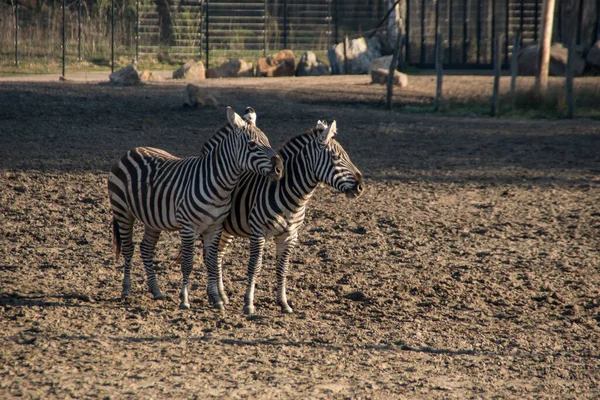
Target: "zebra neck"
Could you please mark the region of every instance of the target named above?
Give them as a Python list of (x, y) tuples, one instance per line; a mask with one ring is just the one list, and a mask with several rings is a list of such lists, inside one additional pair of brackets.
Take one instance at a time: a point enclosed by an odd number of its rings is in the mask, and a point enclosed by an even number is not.
[(192, 179), (192, 185), (193, 191), (196, 195), (210, 193), (211, 197), (215, 200), (214, 204), (222, 204), (230, 200), (231, 194), (238, 182), (243, 172), (234, 158), (236, 152), (234, 147), (227, 139), (220, 143), (203, 157), (197, 161), (194, 176)]
[(281, 154), (283, 159), (285, 172), (280, 184), (280, 188), (287, 197), (293, 199), (295, 204), (301, 207), (308, 201), (313, 194), (319, 183), (314, 173), (314, 169), (312, 165), (312, 161), (301, 152), (294, 154)]

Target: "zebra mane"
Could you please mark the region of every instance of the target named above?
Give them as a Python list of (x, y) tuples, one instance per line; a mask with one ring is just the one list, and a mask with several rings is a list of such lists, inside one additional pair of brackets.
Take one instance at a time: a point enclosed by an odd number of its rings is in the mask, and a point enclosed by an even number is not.
[(201, 156), (205, 156), (215, 149), (227, 136), (229, 134), (234, 130), (233, 126), (229, 123), (221, 128), (208, 139), (204, 144), (200, 152)]
[(295, 136), (289, 139), (282, 144), (278, 152), (279, 154), (286, 153), (293, 154), (297, 154), (306, 144), (318, 136), (320, 130), (316, 128), (312, 128), (307, 131), (301, 134)]

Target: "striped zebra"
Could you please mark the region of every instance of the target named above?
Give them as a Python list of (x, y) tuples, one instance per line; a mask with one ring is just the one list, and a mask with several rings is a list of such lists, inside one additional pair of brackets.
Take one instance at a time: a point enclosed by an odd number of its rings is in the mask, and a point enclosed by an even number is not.
[(125, 262), (122, 295), (125, 299), (131, 292), (130, 270), (134, 250), (132, 240), (133, 226), (136, 219), (144, 224), (144, 234), (140, 249), (147, 277), (148, 288), (156, 300), (164, 298), (158, 286), (153, 266), (154, 251), (161, 232), (181, 230), (181, 259), (182, 281), (180, 309), (189, 309), (188, 292), (189, 277), (193, 267), (194, 240), (197, 235), (203, 235), (208, 281), (208, 295), (213, 304), (218, 308), (223, 308), (223, 300), (219, 295), (223, 290), (220, 285), (217, 257), (218, 243), (223, 222), (231, 207), (231, 194), (243, 173), (258, 174), (268, 180), (280, 178), (283, 172), (282, 159), (272, 150), (265, 134), (253, 124), (246, 122), (229, 107), (227, 113), (228, 124), (216, 132), (204, 146), (201, 156), (181, 159), (162, 150), (146, 147), (141, 147), (130, 150), (111, 168), (108, 178), (108, 187), (113, 215), (113, 230), (116, 260), (121, 252)]
[[(266, 239), (273, 237), (276, 243), (277, 266), (276, 270), (278, 291), (277, 298), (283, 312), (290, 313), (294, 310), (288, 304), (286, 293), (286, 283), (290, 255), (298, 240), (298, 233), (304, 221), (306, 206), (318, 185), (322, 182), (353, 198), (360, 196), (364, 189), (362, 174), (353, 164), (344, 149), (334, 138), (336, 134), (336, 121), (329, 126), (319, 121), (316, 127), (291, 139), (283, 145), (279, 152), (284, 164), (284, 174), (282, 180), (274, 181), (254, 174), (244, 173), (233, 193), (231, 211), (224, 223), (218, 253), (218, 272), (222, 273), (221, 265), (224, 253), (234, 237), (250, 237), (250, 258), (248, 266), (248, 283), (245, 298), (244, 314), (254, 314), (254, 295), (256, 278), (263, 265), (263, 251)], [(256, 120), (256, 115), (247, 111), (251, 123)], [(223, 289), (222, 276), (219, 276), (219, 289)], [(225, 293), (221, 292), (221, 297), (226, 298)]]

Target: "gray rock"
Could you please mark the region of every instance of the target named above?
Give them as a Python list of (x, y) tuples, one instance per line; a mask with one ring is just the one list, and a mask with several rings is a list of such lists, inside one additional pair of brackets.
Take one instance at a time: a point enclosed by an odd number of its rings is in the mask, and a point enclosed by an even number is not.
[(173, 79), (198, 80), (202, 80), (206, 78), (206, 72), (204, 64), (200, 61), (191, 61), (183, 65), (177, 70), (173, 72)]
[(588, 64), (592, 67), (596, 69), (600, 69), (600, 41), (599, 39), (592, 47), (588, 53), (586, 60)]
[(314, 52), (310, 51), (305, 51), (301, 57), (297, 67), (296, 68), (296, 76), (311, 76), (330, 75), (330, 69), (328, 65), (322, 61), (317, 58)]
[(231, 59), (214, 68), (209, 68), (206, 72), (206, 78), (217, 78), (240, 77), (250, 77), (254, 75), (254, 69), (252, 64), (244, 61), (240, 59)]
[(116, 85), (124, 86), (140, 84), (141, 81), (137, 70), (134, 64), (130, 65), (110, 74), (109, 77), (110, 83)]
[[(389, 66), (388, 69), (381, 68), (373, 69), (371, 71), (371, 75), (372, 83), (377, 84), (386, 84), (389, 74)], [(393, 84), (398, 86), (404, 88), (408, 86), (408, 76), (405, 74), (398, 71), (394, 71)]]
[(370, 38), (363, 38), (354, 39), (350, 41), (346, 50), (346, 57), (344, 57), (344, 43), (339, 43), (328, 50), (328, 56), (333, 74), (365, 74), (369, 73), (369, 67), (371, 62), (385, 55), (390, 54), (391, 50), (387, 41), (380, 35), (376, 35)]
[[(531, 45), (522, 49), (517, 53), (518, 61), (518, 69), (519, 75), (535, 75), (536, 71), (536, 65), (538, 54), (538, 45)], [(552, 45), (550, 52), (551, 54), (550, 59), (549, 74), (552, 76), (564, 76), (566, 72), (566, 68), (568, 56), (568, 49), (560, 43), (556, 43)], [(573, 69), (574, 76), (580, 76), (583, 74), (585, 67), (585, 62), (581, 56), (575, 54)]]

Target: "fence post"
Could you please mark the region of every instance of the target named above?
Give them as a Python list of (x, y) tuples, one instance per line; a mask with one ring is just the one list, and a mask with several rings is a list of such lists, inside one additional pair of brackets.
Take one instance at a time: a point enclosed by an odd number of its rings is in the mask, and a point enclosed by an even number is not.
[(394, 74), (397, 68), (400, 52), (401, 50), (403, 37), (401, 29), (399, 29), (398, 32), (396, 46), (394, 50), (388, 73), (387, 84), (387, 106), (390, 111), (392, 110), (392, 102), (394, 78)]
[(205, 39), (206, 53), (205, 58), (206, 56), (206, 67), (208, 70), (209, 66), (209, 4), (210, 0), (206, 0), (205, 3), (205, 23), (206, 27), (205, 34)]
[(19, 11), (18, 13), (19, 7), (19, 0), (16, 0), (15, 5), (15, 66), (19, 68), (18, 47), (18, 37), (19, 17)]
[(349, 40), (347, 35), (345, 35), (344, 42), (344, 74), (348, 74), (347, 67), (348, 67), (347, 58), (347, 50), (349, 46)]
[(516, 80), (518, 73), (518, 63), (517, 50), (519, 49), (520, 37), (521, 33), (517, 30), (514, 35), (513, 42), (512, 54), (511, 59), (511, 72), (510, 91), (510, 95), (513, 107), (515, 102)]
[(502, 41), (502, 35), (498, 35), (495, 39), (493, 44), (494, 46), (494, 57), (493, 61), (494, 69), (494, 81), (493, 85), (492, 106), (491, 112), (492, 116), (498, 116), (499, 112), (499, 85), (500, 81), (501, 59), (501, 54), (500, 50)]
[(568, 49), (568, 57), (566, 69), (566, 100), (568, 108), (567, 118), (572, 119), (574, 118), (575, 109), (573, 91), (573, 62), (575, 50), (576, 42), (575, 35), (572, 34), (569, 42)]
[(114, 73), (114, 22), (114, 0), (111, 0), (111, 72)]
[(287, 34), (288, 30), (287, 9), (287, 0), (284, 0), (284, 10), (283, 29), (283, 39), (284, 49), (288, 49), (288, 41)]
[(62, 19), (63, 17), (62, 24), (62, 76), (65, 77), (66, 75), (66, 0), (63, 0), (62, 5)]
[(469, 40), (468, 31), (470, 19), (470, 0), (464, 0), (463, 17), (463, 63), (467, 65), (468, 58)]
[(437, 112), (439, 109), (439, 105), (442, 92), (442, 86), (443, 76), (441, 55), (442, 35), (438, 34), (436, 38), (435, 56), (436, 76), (437, 76), (436, 91), (434, 103), (434, 112)]
[(139, 30), (140, 20), (140, 13), (139, 8), (140, 4), (140, 0), (136, 0), (136, 15), (135, 36), (135, 60), (138, 61), (139, 59), (139, 46), (140, 34)]
[(82, 31), (81, 12), (82, 0), (77, 0), (78, 25), (78, 61), (82, 61)]
[(267, 49), (267, 0), (264, 0), (263, 17), (263, 57), (266, 57)]
[(338, 4), (338, 0), (334, 0), (335, 12), (335, 22), (334, 26), (335, 32), (335, 44), (339, 43), (339, 19)]

